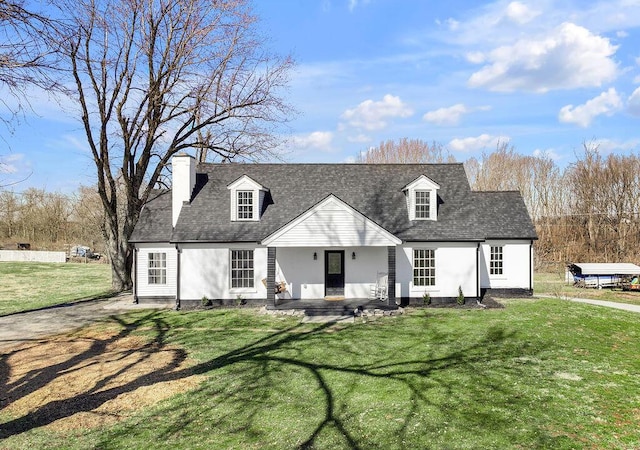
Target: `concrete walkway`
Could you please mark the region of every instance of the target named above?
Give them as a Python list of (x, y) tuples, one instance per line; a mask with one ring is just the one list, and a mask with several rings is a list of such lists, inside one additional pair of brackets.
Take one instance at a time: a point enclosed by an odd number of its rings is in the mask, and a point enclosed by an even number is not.
[[(621, 303), (609, 301), (591, 299), (587, 299), (571, 297), (566, 297), (564, 296), (559, 299), (566, 300), (581, 303), (589, 304), (597, 306), (607, 307), (622, 310), (633, 312), (640, 313), (640, 305)], [(553, 298), (557, 299), (559, 297), (555, 296), (546, 294), (536, 294), (537, 297), (549, 298)]]
[(7, 347), (17, 344), (37, 340), (45, 336), (66, 332), (85, 326), (107, 317), (136, 309), (153, 309), (154, 305), (139, 305), (133, 303), (133, 298), (131, 294), (122, 294), (107, 299), (95, 300), (71, 304), (66, 304), (43, 309), (0, 317), (0, 351)]

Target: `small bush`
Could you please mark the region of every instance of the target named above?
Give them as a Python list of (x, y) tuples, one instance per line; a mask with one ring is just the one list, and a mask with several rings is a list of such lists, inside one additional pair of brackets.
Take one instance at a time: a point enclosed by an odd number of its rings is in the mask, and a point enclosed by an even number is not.
[(460, 285), (458, 289), (457, 304), (460, 305), (464, 305), (465, 303), (465, 298), (461, 287)]
[(201, 300), (201, 305), (204, 307), (212, 306), (212, 302), (207, 296), (203, 296)]
[(423, 306), (427, 306), (431, 304), (431, 297), (429, 293), (427, 292), (425, 292), (422, 297), (423, 301)]

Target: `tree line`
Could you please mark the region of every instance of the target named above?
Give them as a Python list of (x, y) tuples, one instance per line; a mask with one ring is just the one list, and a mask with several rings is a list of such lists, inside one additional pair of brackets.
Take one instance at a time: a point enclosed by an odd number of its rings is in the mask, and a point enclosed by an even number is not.
[[(495, 150), (463, 162), (472, 190), (516, 190), (520, 191), (536, 228), (539, 240), (535, 243), (536, 266), (538, 270), (558, 269), (568, 262), (629, 262), (640, 263), (640, 154), (602, 154), (595, 142), (585, 142), (572, 163), (562, 168), (550, 157), (521, 155), (507, 143), (500, 143)], [(360, 154), (356, 161), (364, 163), (385, 163), (404, 162), (443, 163), (455, 161), (452, 155), (438, 143), (429, 144), (419, 140), (402, 139), (397, 141), (387, 141)]]
[(67, 251), (74, 245), (86, 245), (99, 252), (104, 252), (104, 244), (102, 228), (103, 214), (95, 188), (81, 187), (75, 195), (69, 196), (58, 193), (47, 192), (42, 189), (30, 188), (23, 192), (5, 191), (0, 192), (0, 247), (7, 249), (16, 249), (16, 243), (29, 243), (34, 250)]

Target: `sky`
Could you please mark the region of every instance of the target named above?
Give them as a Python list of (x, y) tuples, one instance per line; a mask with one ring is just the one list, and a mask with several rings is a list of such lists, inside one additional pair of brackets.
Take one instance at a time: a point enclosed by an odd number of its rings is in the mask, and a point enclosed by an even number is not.
[[(352, 162), (361, 153), (385, 140), (409, 138), (442, 144), (459, 162), (494, 150), (499, 142), (510, 144), (520, 154), (548, 157), (562, 168), (574, 162), (584, 142), (596, 143), (602, 153), (638, 153), (640, 141), (640, 0), (577, 1), (529, 0), (488, 2), (452, 0), (441, 2), (418, 0), (256, 0), (254, 10), (261, 20), (259, 26), (269, 48), (279, 54), (291, 54), (296, 62), (285, 97), (298, 112), (288, 126), (284, 151), (289, 162)], [(19, 191), (32, 186), (71, 194), (80, 184), (93, 184), (93, 168), (80, 125), (52, 100), (42, 95), (32, 101), (33, 110), (13, 125), (13, 132), (0, 131), (0, 159), (2, 163), (1, 184), (26, 179), (10, 188)]]

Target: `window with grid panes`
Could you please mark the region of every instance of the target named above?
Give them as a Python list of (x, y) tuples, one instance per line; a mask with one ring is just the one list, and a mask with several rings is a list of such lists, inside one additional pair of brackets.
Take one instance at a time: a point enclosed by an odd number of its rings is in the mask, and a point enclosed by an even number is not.
[(435, 286), (435, 250), (431, 249), (414, 249), (413, 268), (413, 282), (414, 286)]
[(430, 191), (419, 191), (415, 191), (415, 219), (430, 219)]
[(166, 253), (148, 253), (148, 284), (166, 284)]
[(491, 246), (490, 251), (490, 275), (503, 275), (503, 246)]
[(231, 288), (254, 288), (254, 254), (253, 250), (231, 250)]
[(254, 208), (253, 201), (253, 191), (237, 191), (237, 220), (249, 220), (253, 219), (253, 212)]

